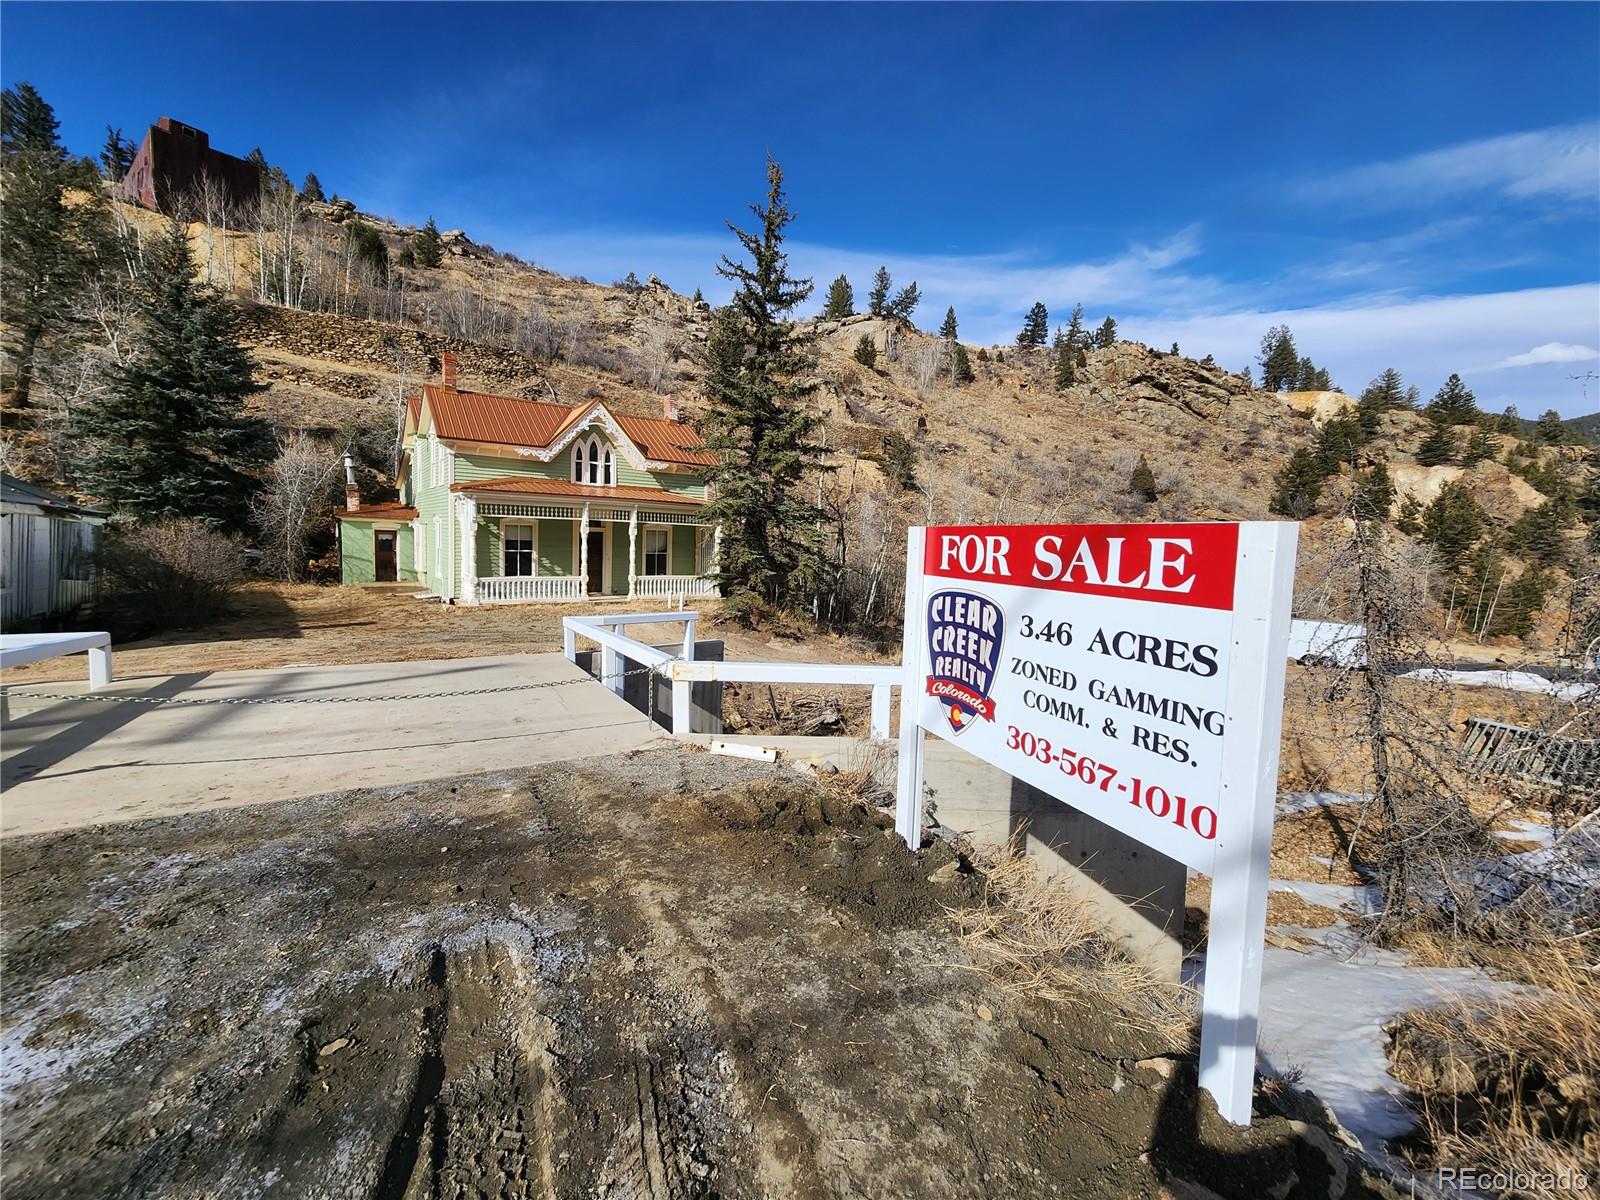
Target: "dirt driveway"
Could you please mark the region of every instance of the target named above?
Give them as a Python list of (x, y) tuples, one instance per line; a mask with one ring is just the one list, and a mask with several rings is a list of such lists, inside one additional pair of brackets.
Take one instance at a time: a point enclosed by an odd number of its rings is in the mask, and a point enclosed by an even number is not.
[(1185, 1067), (1160, 1071), (1136, 1063), (1171, 1048), (1117, 1027), (1098, 1009), (1008, 1000), (974, 970), (951, 933), (945, 907), (972, 902), (980, 882), (962, 871), (929, 878), (951, 855), (943, 846), (910, 855), (875, 813), (827, 797), (800, 778), (679, 749), (591, 761), (8, 840), (4, 859), (5, 1091), (3, 1182), (7, 1197), (883, 1197), (1195, 1197), (1179, 1177), (1228, 1197), (1369, 1195), (1319, 1130), (1271, 1116), (1243, 1135), (1197, 1109)]

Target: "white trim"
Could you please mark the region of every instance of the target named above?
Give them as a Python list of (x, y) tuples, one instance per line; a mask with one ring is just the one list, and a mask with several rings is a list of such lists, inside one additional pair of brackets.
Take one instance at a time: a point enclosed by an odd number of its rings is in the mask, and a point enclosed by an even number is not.
[(497, 521), (499, 529), (500, 577), (505, 578), (511, 577), (506, 570), (505, 553), (505, 528), (509, 523), (529, 526), (532, 533), (531, 541), (532, 549), (532, 569), (529, 577), (540, 576), (539, 549), (540, 532), (539, 527), (539, 519), (523, 517), (503, 517), (488, 519), (492, 522)]
[(649, 534), (658, 530), (666, 533), (665, 560), (666, 569), (658, 574), (665, 576), (672, 576), (672, 526), (658, 523), (645, 523), (642, 527), (641, 549), (638, 578), (644, 578), (650, 575), (645, 568), (649, 556), (648, 541)]

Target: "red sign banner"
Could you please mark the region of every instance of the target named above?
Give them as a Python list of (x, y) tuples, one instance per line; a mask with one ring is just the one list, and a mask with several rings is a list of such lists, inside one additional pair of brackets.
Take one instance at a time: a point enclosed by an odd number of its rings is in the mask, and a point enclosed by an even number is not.
[(926, 683), (926, 691), (928, 695), (942, 699), (954, 701), (970, 709), (976, 714), (992, 722), (994, 718), (994, 702), (991, 698), (980, 695), (957, 681), (928, 677)]
[(1234, 608), (1239, 526), (1233, 523), (1173, 523), (1167, 524), (930, 527), (926, 531), (923, 571), (929, 576), (1230, 611)]

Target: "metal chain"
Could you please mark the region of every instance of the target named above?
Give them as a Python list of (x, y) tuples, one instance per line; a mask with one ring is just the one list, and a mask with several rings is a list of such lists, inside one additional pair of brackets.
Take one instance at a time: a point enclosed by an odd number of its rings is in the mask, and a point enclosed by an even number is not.
[(59, 693), (24, 691), (11, 687), (0, 688), (0, 698), (17, 701), (36, 699), (141, 704), (164, 704), (190, 706), (268, 704), (322, 704), (430, 700), (544, 689), (593, 682), (606, 682), (642, 675), (659, 675), (656, 667), (644, 667), (609, 675), (483, 688), (436, 692), (386, 695), (202, 698), (115, 695), (90, 693)]

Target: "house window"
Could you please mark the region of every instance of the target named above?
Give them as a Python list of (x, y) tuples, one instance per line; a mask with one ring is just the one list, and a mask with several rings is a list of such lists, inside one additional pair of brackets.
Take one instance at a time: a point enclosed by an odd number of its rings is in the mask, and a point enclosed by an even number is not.
[(572, 482), (593, 486), (612, 486), (615, 482), (613, 452), (597, 437), (592, 436), (586, 441), (580, 441), (574, 448)]
[(668, 558), (669, 530), (664, 528), (646, 528), (644, 536), (644, 575), (649, 576), (663, 576), (669, 573)]
[(531, 576), (535, 574), (534, 563), (534, 533), (532, 524), (507, 523), (503, 527), (503, 572), (505, 576)]
[(431, 484), (436, 487), (446, 483), (446, 474), (447, 452), (440, 444), (436, 438), (430, 438), (428, 456), (429, 460)]

